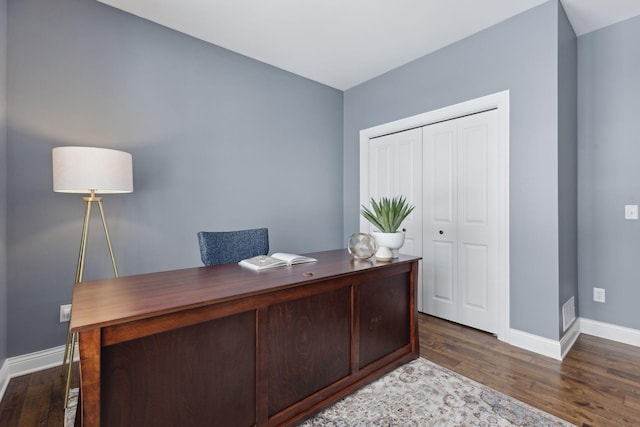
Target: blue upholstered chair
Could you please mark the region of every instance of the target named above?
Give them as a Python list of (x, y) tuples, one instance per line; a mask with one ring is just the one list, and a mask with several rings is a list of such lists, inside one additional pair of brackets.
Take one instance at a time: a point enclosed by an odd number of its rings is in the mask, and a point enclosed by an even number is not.
[(207, 266), (229, 263), (235, 263), (244, 259), (260, 255), (267, 255), (269, 250), (268, 233), (267, 228), (222, 232), (206, 232), (202, 231), (197, 233), (199, 243), (202, 262)]

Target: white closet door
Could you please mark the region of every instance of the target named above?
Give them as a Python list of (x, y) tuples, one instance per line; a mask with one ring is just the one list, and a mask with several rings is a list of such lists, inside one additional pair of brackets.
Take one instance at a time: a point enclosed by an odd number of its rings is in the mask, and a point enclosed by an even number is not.
[[(399, 253), (422, 256), (422, 191), (421, 187), (422, 175), (422, 128), (417, 128), (405, 131), (370, 139), (369, 181), (370, 185), (369, 196), (377, 200), (382, 197), (394, 197), (400, 195), (405, 196), (408, 202), (416, 207), (402, 224), (401, 229), (405, 229), (405, 242)], [(375, 231), (369, 225), (369, 229), (364, 231)]]
[(425, 234), (424, 241), (423, 278), (423, 308), (426, 313), (452, 321), (457, 321), (458, 281), (457, 221), (458, 217), (457, 184), (457, 123), (452, 120), (427, 126), (423, 130), (423, 147), (424, 163), (423, 175), (424, 205), (423, 222)]
[(423, 172), (425, 240), (423, 270), (423, 307), (427, 313), (493, 333), (498, 332), (498, 295), (497, 246), (498, 191), (497, 112), (493, 110), (423, 127), (424, 168)]

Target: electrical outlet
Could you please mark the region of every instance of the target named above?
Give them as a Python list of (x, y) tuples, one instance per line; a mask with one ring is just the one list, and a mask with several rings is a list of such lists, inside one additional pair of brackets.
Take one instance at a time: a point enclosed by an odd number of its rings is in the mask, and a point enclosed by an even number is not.
[(596, 302), (605, 303), (605, 289), (601, 288), (593, 288), (593, 301)]
[(638, 210), (638, 205), (625, 205), (625, 219), (628, 220), (637, 220), (639, 219)]
[(61, 305), (60, 308), (59, 319), (60, 317), (60, 323), (68, 322), (70, 321), (71, 313), (71, 304), (67, 304), (65, 305)]

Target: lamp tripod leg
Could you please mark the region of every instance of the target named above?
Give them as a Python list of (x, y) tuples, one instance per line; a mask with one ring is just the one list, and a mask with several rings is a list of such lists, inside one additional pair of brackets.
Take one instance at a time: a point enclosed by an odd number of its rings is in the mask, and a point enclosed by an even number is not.
[(80, 247), (78, 259), (76, 272), (75, 283), (80, 283), (83, 277), (84, 267), (86, 255), (86, 250), (88, 238), (91, 209), (91, 206), (93, 197), (88, 198), (82, 198), (86, 202), (85, 215), (83, 225)]
[[(86, 255), (86, 250), (88, 238), (91, 209), (91, 204), (94, 200), (94, 194), (92, 193), (91, 197), (83, 198), (86, 204), (85, 209), (85, 213), (82, 232), (78, 259), (75, 280), (74, 284), (81, 282), (83, 278), (84, 267)], [(74, 355), (76, 335), (75, 333), (71, 332), (69, 323), (62, 367), (61, 376), (64, 376), (66, 368), (67, 377), (65, 391), (64, 408), (66, 409), (68, 405), (68, 399)]]
[(116, 279), (119, 275), (113, 250), (108, 229), (105, 215), (103, 205), (101, 200), (98, 200), (98, 204), (101, 216), (103, 226), (107, 243), (111, 258), (113, 268)]
[(71, 333), (71, 338), (69, 352), (70, 353), (68, 366), (65, 392), (64, 403), (64, 409), (67, 409), (68, 405), (68, 399), (70, 390), (70, 386), (72, 371), (71, 367), (73, 362), (75, 347), (76, 333)]
[(61, 372), (61, 376), (64, 376), (65, 372), (65, 368), (67, 367), (67, 361), (69, 350), (70, 341), (71, 337), (71, 333), (70, 328), (68, 328), (67, 333), (64, 356), (63, 361)]
[[(102, 222), (115, 276), (119, 277), (116, 261), (110, 238), (103, 206), (101, 198), (95, 196), (95, 192), (93, 190), (90, 197), (82, 198), (86, 203), (85, 214), (75, 279), (75, 283), (82, 283), (86, 254), (86, 250), (88, 238), (91, 209), (92, 202), (97, 202), (100, 212)], [(64, 408), (67, 409), (72, 371), (72, 367), (74, 356), (77, 334), (68, 329), (62, 371), (63, 376), (65, 372), (65, 366), (67, 376), (64, 403)]]

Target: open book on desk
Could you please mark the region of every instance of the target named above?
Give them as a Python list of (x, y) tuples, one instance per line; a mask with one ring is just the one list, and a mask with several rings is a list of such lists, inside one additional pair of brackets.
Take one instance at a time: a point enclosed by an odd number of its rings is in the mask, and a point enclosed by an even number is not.
[(255, 270), (260, 270), (291, 265), (318, 261), (316, 259), (309, 257), (294, 254), (284, 253), (275, 253), (269, 256), (261, 255), (239, 261), (239, 265), (251, 268)]

